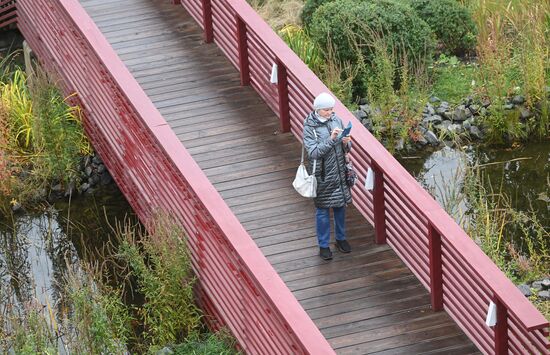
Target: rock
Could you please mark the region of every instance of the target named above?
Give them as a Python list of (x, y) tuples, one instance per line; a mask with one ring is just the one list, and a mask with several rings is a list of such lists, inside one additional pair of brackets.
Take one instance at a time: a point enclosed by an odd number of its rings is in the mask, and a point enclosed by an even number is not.
[(97, 169), (97, 173), (100, 174), (101, 174), (106, 171), (106, 168), (104, 164), (99, 164)]
[(550, 278), (544, 278), (546, 279), (542, 280), (541, 284), (543, 289), (545, 290), (549, 290), (550, 288)]
[(360, 98), (359, 103), (359, 105), (364, 105), (368, 103), (368, 102), (367, 98)]
[(516, 287), (520, 290), (520, 292), (526, 297), (528, 297), (532, 295), (532, 293), (529, 286), (525, 284), (521, 284)]
[(437, 97), (435, 96), (432, 96), (429, 98), (429, 102), (434, 103), (442, 101)]
[(514, 104), (510, 103), (508, 103), (504, 105), (504, 109), (507, 110), (511, 110), (515, 107)]
[(88, 177), (92, 175), (93, 171), (93, 169), (91, 165), (87, 165), (89, 166), (86, 166), (85, 171), (86, 176), (88, 176)]
[(91, 186), (87, 183), (84, 183), (80, 185), (79, 190), (80, 193), (86, 192), (90, 187)]
[(396, 143), (395, 147), (396, 151), (400, 151), (403, 150), (404, 146), (404, 139), (402, 138), (400, 138)]
[(113, 180), (109, 172), (107, 171), (105, 171), (100, 177), (100, 184), (102, 185), (106, 185), (110, 184)]
[(372, 110), (370, 106), (367, 104), (363, 104), (365, 105), (360, 105), (359, 108), (360, 110), (364, 111), (365, 114), (369, 116), (370, 115), (372, 114)]
[(100, 159), (99, 155), (95, 155), (92, 160), (93, 163), (97, 165), (101, 164), (102, 162), (101, 157)]
[(550, 291), (546, 290), (538, 293), (538, 298), (544, 300), (550, 300)]
[(464, 129), (464, 130), (469, 131), (469, 129), (470, 129), (472, 125), (470, 120), (468, 119), (469, 120), (465, 120), (462, 125)]
[(164, 347), (156, 352), (155, 355), (169, 355), (174, 353), (170, 348), (166, 347)]
[(463, 133), (464, 132), (464, 128), (459, 124), (452, 124), (448, 126), (448, 131), (452, 133), (459, 134)]
[(354, 116), (359, 120), (361, 120), (368, 117), (368, 115), (362, 110), (357, 110), (353, 112)]
[(96, 174), (95, 174), (91, 176), (90, 176), (88, 180), (88, 184), (92, 187), (96, 185), (100, 182), (100, 176)]
[(63, 191), (64, 190), (62, 185), (61, 184), (58, 184), (54, 185), (51, 189), (51, 191), (55, 193), (59, 193)]
[(366, 128), (370, 131), (372, 132), (373, 127), (372, 122), (370, 119), (366, 118), (361, 121), (362, 123), (365, 127)]
[(472, 114), (473, 115), (475, 115), (479, 113), (480, 109), (479, 105), (473, 104), (468, 107), (468, 108)]
[(534, 116), (534, 114), (527, 108), (523, 106), (520, 106), (519, 111), (520, 109), (520, 118), (523, 120), (525, 120)]
[(431, 145), (436, 146), (440, 144), (440, 142), (437, 136), (430, 130), (428, 130), (425, 134), (425, 138)]
[(483, 134), (480, 129), (476, 126), (472, 125), (469, 130), (470, 135), (474, 138), (479, 140), (483, 139)]
[(542, 285), (542, 281), (540, 279), (539, 281), (535, 281), (531, 284), (531, 288), (537, 291), (542, 291), (543, 289)]
[(431, 116), (435, 114), (436, 113), (434, 108), (429, 102), (425, 107), (424, 112)]
[(425, 137), (424, 138), (423, 134), (419, 134), (418, 139), (417, 137), (416, 144), (417, 142), (420, 146), (424, 146), (428, 144), (429, 143)]
[(438, 115), (432, 115), (434, 116), (430, 116), (424, 119), (423, 122), (427, 124), (437, 125), (442, 123), (442, 117)]
[(450, 115), (450, 117), (451, 121), (456, 122), (461, 122), (472, 116), (472, 112), (463, 105), (459, 105)]
[(22, 205), (18, 202), (14, 202), (16, 203), (13, 203), (11, 208), (13, 212), (17, 212), (22, 210)]
[(65, 191), (64, 196), (65, 197), (71, 196), (74, 192), (75, 190), (75, 182), (73, 181), (71, 181), (68, 185)]
[(521, 95), (517, 95), (512, 98), (511, 102), (516, 105), (520, 105), (524, 103), (526, 98)]
[(491, 103), (490, 99), (486, 98), (482, 100), (481, 105), (485, 108), (489, 107), (491, 104)]

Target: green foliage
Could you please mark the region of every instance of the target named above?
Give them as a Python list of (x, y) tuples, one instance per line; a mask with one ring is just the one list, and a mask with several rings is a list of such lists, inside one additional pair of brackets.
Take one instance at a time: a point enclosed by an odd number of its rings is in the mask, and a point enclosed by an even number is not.
[(335, 1), (336, 0), (305, 0), (301, 15), (302, 25), (306, 28), (310, 28), (310, 27), (314, 12), (321, 6), (324, 4)]
[[(11, 340), (12, 344), (6, 344), (6, 350), (11, 348), (16, 354), (27, 355), (39, 354), (50, 355), (57, 354), (56, 337), (50, 328), (45, 317), (42, 312), (36, 309), (30, 309), (25, 317), (12, 322), (13, 329), (13, 333), (9, 339), (3, 339), (2, 342)], [(0, 345), (0, 350), (3, 348)]]
[(440, 0), (436, 1), (426, 0), (410, 0), (410, 4), (416, 12), (431, 28), (439, 42), (445, 53), (450, 54), (461, 55), (472, 52), (475, 48), (476, 42), (476, 27), (469, 10), (454, 0)]
[[(379, 40), (385, 41), (384, 47), (389, 48), (394, 52), (391, 56), (394, 68), (398, 71), (402, 70), (403, 61), (408, 60), (410, 68), (424, 66), (430, 62), (435, 45), (433, 35), (428, 25), (414, 13), (410, 7), (391, 0), (378, 0), (371, 2), (357, 2), (350, 0), (339, 0), (320, 6), (313, 15), (311, 30), (311, 36), (325, 51), (332, 46), (339, 60), (366, 68), (374, 62)], [(365, 95), (365, 88), (357, 83), (355, 90), (357, 95)], [(395, 74), (391, 78), (399, 78), (401, 74)], [(360, 76), (364, 75), (365, 71), (360, 71)]]
[(107, 354), (124, 353), (130, 334), (130, 323), (132, 319), (122, 299), (120, 291), (101, 283), (100, 277), (93, 277), (94, 273), (89, 270), (85, 273), (81, 272), (68, 272), (67, 277), (66, 292), (72, 312), (66, 321), (75, 329), (71, 343), (72, 350), (77, 353), (98, 354)]
[(461, 63), (455, 56), (449, 57), (442, 54), (439, 59), (435, 64), (432, 75), (433, 77), (433, 84), (431, 90), (431, 94), (445, 101), (455, 104), (459, 103), (474, 92), (474, 86), (477, 76), (478, 68), (473, 65)]
[(194, 302), (193, 287), (195, 280), (192, 272), (190, 258), (183, 235), (183, 231), (166, 216), (159, 216), (154, 218), (151, 228), (154, 232), (136, 237), (135, 232), (128, 227), (118, 233), (125, 237), (120, 246), (120, 254), (129, 266), (129, 275), (135, 278), (139, 292), (144, 295), (144, 305), (137, 311), (144, 328), (142, 336), (145, 342), (145, 348), (162, 346), (166, 344), (180, 342), (197, 330), (201, 320), (201, 312)]
[[(509, 198), (500, 190), (495, 191), (492, 185), (486, 183), (480, 166), (475, 166), (467, 171), (464, 181), (464, 191), (470, 204), (469, 222), (464, 226), (467, 232), (478, 244), (482, 249), (509, 278), (517, 283), (529, 282), (535, 279), (547, 277), (550, 269), (550, 232), (539, 222), (534, 214), (518, 212), (513, 209)], [(514, 231), (520, 231), (522, 236), (518, 239), (527, 244), (527, 254), (521, 254), (510, 233)]]
[(304, 30), (299, 27), (292, 25), (286, 25), (279, 33), (283, 39), (288, 45), (312, 71), (319, 72), (323, 65), (323, 59), (319, 48), (310, 38)]
[(195, 336), (187, 340), (185, 343), (174, 346), (172, 349), (175, 355), (209, 355), (213, 354), (220, 355), (235, 355), (240, 353), (235, 350), (235, 339), (226, 331), (219, 331), (221, 332), (205, 335), (207, 336)]

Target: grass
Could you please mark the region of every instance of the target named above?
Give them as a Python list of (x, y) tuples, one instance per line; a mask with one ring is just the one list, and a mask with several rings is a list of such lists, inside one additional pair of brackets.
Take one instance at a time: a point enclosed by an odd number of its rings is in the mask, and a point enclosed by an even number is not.
[[(0, 70), (5, 81), (0, 83), (0, 174), (0, 192), (10, 200), (18, 201), (28, 207), (34, 205), (36, 201), (44, 197), (42, 190), (47, 191), (49, 185), (61, 183), (66, 186), (72, 182), (77, 182), (80, 177), (78, 167), (81, 157), (92, 154), (92, 148), (83, 130), (79, 108), (68, 104), (68, 98), (63, 97), (51, 76), (38, 67), (29, 79), (24, 70), (12, 65), (10, 61), (2, 61)], [(22, 183), (22, 179), (30, 180), (26, 183)]]
[(446, 57), (442, 55), (433, 68), (432, 79), (431, 95), (455, 105), (460, 104), (462, 100), (470, 95), (474, 92), (478, 69), (475, 65), (467, 64), (461, 62), (455, 57)]

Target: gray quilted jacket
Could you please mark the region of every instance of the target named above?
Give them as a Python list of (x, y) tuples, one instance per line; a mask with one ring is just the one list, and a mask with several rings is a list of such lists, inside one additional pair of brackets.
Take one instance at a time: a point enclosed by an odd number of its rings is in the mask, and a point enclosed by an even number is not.
[(330, 134), (334, 128), (343, 128), (342, 120), (334, 114), (325, 122), (318, 121), (316, 113), (312, 112), (306, 118), (304, 124), (303, 138), (305, 148), (308, 154), (309, 166), (309, 172), (310, 174), (313, 166), (313, 160), (317, 160), (317, 165), (315, 173), (317, 180), (317, 196), (314, 201), (316, 207), (321, 208), (342, 207), (352, 202), (352, 198), (349, 187), (345, 184), (345, 153), (351, 149), (351, 143), (344, 147), (340, 140), (333, 141), (330, 137)]

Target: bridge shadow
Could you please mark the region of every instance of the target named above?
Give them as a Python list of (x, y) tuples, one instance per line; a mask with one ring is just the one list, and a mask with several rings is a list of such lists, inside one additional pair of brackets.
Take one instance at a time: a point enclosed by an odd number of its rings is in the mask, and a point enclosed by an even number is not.
[(84, 7), (151, 100), (292, 292), (336, 351), (342, 354), (376, 353), (381, 354), (443, 353), (462, 354), (478, 353), (477, 349), (445, 312), (431, 312), (428, 292), (387, 245), (374, 245), (373, 229), (355, 208), (349, 207), (347, 215), (348, 236), (354, 252), (346, 255), (335, 252), (334, 260), (326, 263), (319, 258), (315, 235), (313, 203), (294, 192), (291, 183), (299, 161), (301, 145), (290, 133), (280, 133), (278, 118), (251, 88), (241, 86), (238, 72), (214, 44), (204, 44), (201, 30), (183, 8), (162, 0), (80, 0)]

